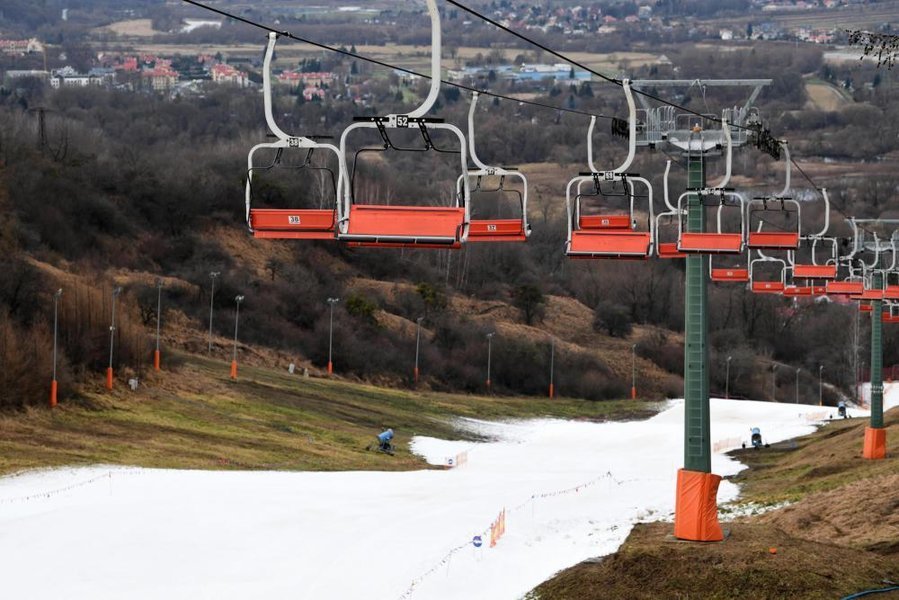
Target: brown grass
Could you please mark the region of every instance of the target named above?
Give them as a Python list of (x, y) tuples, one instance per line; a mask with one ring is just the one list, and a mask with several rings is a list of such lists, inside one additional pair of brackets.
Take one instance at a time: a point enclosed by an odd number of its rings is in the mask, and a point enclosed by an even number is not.
[[(427, 467), (422, 460), (408, 451), (408, 440), (417, 434), (453, 439), (473, 439), (471, 434), (457, 431), (452, 422), (455, 416), (491, 419), (549, 416), (596, 420), (646, 417), (656, 410), (655, 405), (625, 401), (608, 402), (458, 395), (378, 387), (337, 380), (306, 378), (264, 368), (241, 366), (239, 381), (228, 380), (228, 363), (185, 354), (176, 358), (184, 363), (179, 370), (150, 375), (136, 392), (126, 391), (120, 382), (113, 394), (101, 389), (99, 376), (78, 401), (61, 404), (56, 410), (32, 409), (14, 413), (0, 413), (0, 474), (41, 467), (103, 463), (161, 468), (319, 470), (406, 470)], [(388, 426), (396, 429), (398, 452), (393, 458), (367, 449), (379, 431)]]
[[(707, 544), (677, 542), (670, 538), (671, 525), (666, 523), (637, 524), (619, 552), (596, 563), (586, 562), (561, 572), (528, 595), (528, 600), (576, 600), (623, 599), (636, 600), (679, 599), (728, 600), (742, 598), (755, 600), (810, 599), (835, 599), (860, 590), (882, 587), (882, 579), (899, 577), (899, 561), (831, 544), (805, 540), (791, 535), (770, 524), (738, 523), (730, 525), (730, 535), (724, 542)], [(776, 555), (769, 551), (776, 547)]]

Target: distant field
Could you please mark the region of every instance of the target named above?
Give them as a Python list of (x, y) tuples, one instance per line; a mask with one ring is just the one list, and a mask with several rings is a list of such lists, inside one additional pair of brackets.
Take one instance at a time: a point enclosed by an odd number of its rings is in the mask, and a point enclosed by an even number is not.
[(96, 28), (94, 32), (105, 33), (109, 32), (126, 37), (150, 37), (164, 33), (153, 29), (151, 19), (136, 19), (117, 22), (103, 27)]
[(707, 21), (729, 28), (744, 28), (747, 23), (757, 24), (761, 21), (770, 22), (789, 28), (806, 27), (820, 29), (831, 29), (873, 28), (886, 23), (895, 25), (899, 23), (899, 0), (887, 0), (882, 2), (861, 4), (833, 9), (825, 9), (790, 11), (775, 11), (728, 18), (725, 22), (718, 19)]
[(805, 83), (811, 108), (828, 111), (836, 111), (851, 102), (842, 91), (831, 84), (820, 80), (810, 80)]

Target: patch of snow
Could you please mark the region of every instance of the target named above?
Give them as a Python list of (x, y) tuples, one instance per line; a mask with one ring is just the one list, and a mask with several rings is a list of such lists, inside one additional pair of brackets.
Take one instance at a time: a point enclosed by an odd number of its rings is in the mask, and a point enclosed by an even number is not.
[[(4, 567), (4, 596), (12, 598), (168, 599), (221, 598), (371, 598), (398, 599), (518, 598), (557, 571), (588, 558), (615, 552), (636, 522), (663, 518), (673, 513), (676, 471), (682, 464), (684, 401), (672, 401), (665, 411), (645, 421), (600, 423), (546, 419), (500, 423), (467, 420), (465, 425), (491, 441), (476, 443), (415, 437), (411, 447), (430, 462), (444, 464), (447, 455), (467, 451), (468, 463), (455, 469), (406, 472), (222, 472), (95, 467), (46, 470), (0, 479), (0, 562)], [(712, 442), (748, 437), (750, 427), (759, 427), (767, 443), (813, 432), (817, 406), (714, 399), (711, 404)], [(731, 476), (744, 466), (720, 452), (713, 455), (713, 472)], [(494, 548), (489, 548), (489, 525), (506, 508), (506, 532)], [(719, 503), (735, 500), (738, 487), (725, 480), (719, 488)], [(470, 541), (479, 534), (485, 543), (478, 549)]]

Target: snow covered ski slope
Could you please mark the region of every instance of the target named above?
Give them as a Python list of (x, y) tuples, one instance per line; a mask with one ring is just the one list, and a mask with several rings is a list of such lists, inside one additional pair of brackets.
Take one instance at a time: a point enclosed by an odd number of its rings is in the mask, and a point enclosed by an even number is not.
[[(683, 403), (674, 400), (668, 409), (645, 422), (601, 423), (544, 420), (498, 424), (469, 422), (497, 440), (482, 444), (415, 438), (413, 449), (436, 464), (467, 450), (467, 463), (455, 469), (408, 472), (208, 472), (99, 467), (43, 471), (0, 479), (0, 560), (5, 598), (173, 599), (230, 598), (353, 599), (515, 599), (556, 572), (583, 559), (614, 552), (636, 521), (669, 516), (673, 510), (675, 473), (682, 461)], [(760, 427), (766, 441), (772, 442), (812, 432), (815, 422), (830, 413), (815, 406), (712, 400), (712, 441), (717, 449), (712, 470), (724, 476), (739, 471), (741, 465), (720, 453), (747, 439), (750, 427)], [(505, 533), (491, 549), (489, 526), (505, 507)], [(722, 482), (718, 501), (732, 500), (738, 492), (733, 484)], [(471, 544), (474, 535), (481, 535), (482, 546)]]

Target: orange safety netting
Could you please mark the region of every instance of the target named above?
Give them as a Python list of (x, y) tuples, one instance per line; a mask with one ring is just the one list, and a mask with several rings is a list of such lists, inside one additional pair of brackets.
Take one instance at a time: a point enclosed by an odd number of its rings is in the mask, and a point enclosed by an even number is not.
[(878, 428), (866, 427), (865, 432), (863, 457), (867, 459), (883, 459), (886, 455), (886, 429), (882, 428)]
[(723, 533), (718, 521), (717, 512), (717, 489), (722, 477), (715, 474), (678, 469), (674, 530), (674, 536), (679, 539), (695, 541), (723, 541)]

